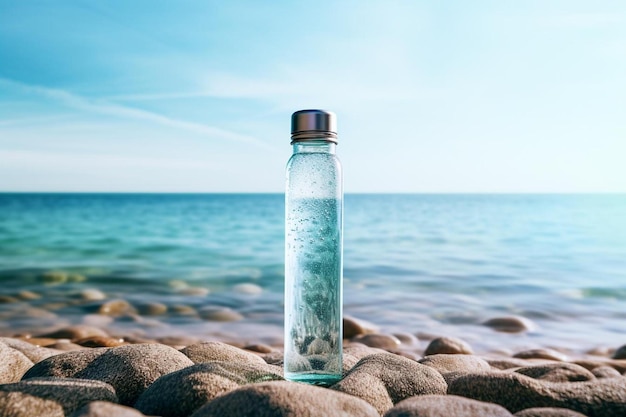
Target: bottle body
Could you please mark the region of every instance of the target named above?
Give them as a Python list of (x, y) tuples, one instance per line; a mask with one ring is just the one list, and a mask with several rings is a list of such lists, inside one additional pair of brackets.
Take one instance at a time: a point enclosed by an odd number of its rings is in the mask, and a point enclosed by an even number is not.
[(287, 165), (287, 178), (285, 200), (285, 354), (284, 363), (285, 379), (321, 385), (331, 385), (339, 380), (342, 374), (342, 300), (343, 260), (343, 196), (341, 164), (335, 153), (336, 144), (320, 139), (293, 143), (294, 152)]

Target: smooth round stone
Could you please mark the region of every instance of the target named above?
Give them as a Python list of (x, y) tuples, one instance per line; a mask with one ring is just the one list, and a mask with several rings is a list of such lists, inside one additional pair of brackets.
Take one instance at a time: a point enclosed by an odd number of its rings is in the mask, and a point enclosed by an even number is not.
[(532, 349), (519, 352), (512, 356), (515, 358), (528, 359), (543, 359), (555, 361), (567, 361), (568, 357), (564, 354), (555, 350), (547, 348), (541, 348), (539, 349)]
[(453, 395), (422, 395), (409, 398), (400, 402), (387, 412), (383, 417), (505, 417), (514, 416), (508, 411), (499, 405), (470, 399)]
[(470, 373), (460, 376), (452, 381), (448, 387), (448, 394), (463, 396), (481, 401), (497, 403), (514, 413), (530, 408), (539, 407), (569, 408), (585, 415), (594, 416), (619, 416), (626, 415), (626, 378), (610, 378), (579, 382), (563, 382), (557, 383), (538, 380), (513, 372), (499, 372)]
[(470, 355), (474, 353), (470, 345), (464, 341), (460, 339), (452, 337), (440, 337), (431, 341), (428, 346), (424, 353), (425, 356), (437, 354), (466, 354)]
[(78, 294), (79, 298), (85, 301), (101, 301), (106, 299), (107, 298), (106, 294), (101, 291), (97, 289), (84, 289)]
[(35, 346), (44, 347), (46, 347), (55, 343), (59, 340), (58, 339), (45, 337), (26, 337), (24, 338), (20, 338), (20, 340), (22, 340)]
[(48, 347), (48, 348), (66, 352), (71, 351), (83, 350), (85, 347), (79, 345), (68, 341), (59, 341), (46, 347)]
[(139, 314), (149, 316), (156, 316), (166, 314), (169, 308), (164, 304), (156, 302), (150, 302), (143, 304), (137, 306), (137, 311), (138, 309)]
[(110, 316), (117, 316), (136, 313), (135, 309), (130, 304), (128, 301), (120, 299), (104, 302), (99, 308), (97, 313)]
[(273, 381), (247, 385), (216, 398), (195, 412), (191, 417), (295, 417), (299, 416), (314, 417), (330, 416), (351, 417), (379, 417), (377, 411), (366, 402), (358, 398), (324, 388), (286, 381)]
[(622, 345), (624, 346), (619, 347), (614, 353), (612, 357), (614, 359), (626, 359), (626, 345)]
[(481, 372), (491, 370), (491, 366), (484, 360), (476, 356), (470, 355), (444, 354), (428, 355), (417, 362), (433, 368), (443, 374), (451, 372)]
[(74, 340), (83, 339), (91, 337), (108, 337), (108, 334), (103, 330), (99, 328), (91, 326), (83, 325), (73, 325), (71, 326), (65, 327), (55, 331), (41, 335), (41, 337), (46, 337), (56, 339), (65, 339)]
[(515, 417), (586, 417), (585, 415), (577, 412), (570, 409), (565, 408), (543, 407), (537, 407), (535, 408), (531, 408), (520, 411), (514, 414)]
[(170, 346), (181, 346), (181, 348), (198, 343), (199, 339), (195, 337), (189, 336), (167, 336), (165, 337), (159, 338), (156, 340), (160, 343)]
[(393, 350), (398, 348), (401, 344), (400, 340), (394, 336), (389, 334), (363, 334), (365, 335), (360, 335), (353, 338), (352, 341), (356, 342), (361, 343), (367, 346), (387, 350)]
[(519, 368), (514, 372), (537, 379), (554, 382), (565, 382), (588, 381), (596, 379), (592, 372), (581, 366), (572, 363), (562, 362), (552, 362), (554, 363), (536, 365), (529, 367)]
[[(34, 378), (10, 384), (0, 385), (0, 392), (18, 392), (32, 396), (54, 401), (62, 407), (66, 415), (68, 415), (90, 402), (99, 400), (113, 402), (117, 402), (118, 399), (116, 395), (115, 390), (111, 385), (100, 381), (69, 378), (60, 379), (54, 378)], [(46, 413), (41, 416), (47, 416)]]
[(255, 354), (239, 348), (220, 342), (203, 342), (188, 346), (180, 351), (195, 363), (200, 363), (214, 361), (222, 361), (262, 365), (266, 364), (265, 360), (259, 356)]
[(337, 383), (330, 388), (362, 399), (371, 404), (382, 415), (397, 403), (412, 396), (434, 394), (442, 395), (446, 394), (447, 385), (442, 375), (434, 369), (409, 359), (388, 353), (369, 355), (362, 359)]
[(21, 352), (6, 345), (0, 342), (0, 384), (5, 384), (19, 381), (27, 370), (33, 366), (33, 362)]
[(68, 417), (145, 417), (145, 415), (133, 408), (124, 406), (110, 402), (102, 401), (93, 401), (73, 413)]
[[(145, 390), (160, 377), (187, 367), (193, 365), (192, 361), (176, 349), (160, 344), (139, 344), (108, 348), (103, 348), (104, 352), (91, 361), (88, 365), (75, 374), (76, 378), (90, 379), (105, 382), (112, 385), (117, 392), (121, 405), (132, 405)], [(76, 354), (70, 351), (69, 355)]]
[(533, 322), (528, 319), (524, 317), (518, 316), (508, 316), (506, 317), (498, 317), (490, 319), (484, 322), (483, 325), (491, 328), (496, 331), (508, 333), (519, 333), (534, 330), (536, 327)]
[(98, 347), (115, 347), (124, 345), (129, 344), (121, 338), (115, 338), (107, 336), (92, 336), (86, 338), (80, 339), (75, 341), (76, 344), (85, 347), (93, 348)]
[(172, 305), (170, 309), (172, 313), (183, 316), (196, 316), (199, 314), (198, 313), (195, 308), (185, 305)]
[(419, 339), (414, 335), (409, 333), (394, 333), (393, 336), (394, 336), (400, 341), (403, 346), (417, 347), (420, 343)]
[(34, 300), (41, 299), (41, 295), (31, 291), (27, 290), (23, 290), (18, 293), (18, 297), (23, 300), (29, 301)]
[(351, 339), (356, 336), (365, 334), (374, 333), (378, 330), (377, 326), (364, 320), (359, 319), (349, 316), (343, 316), (343, 339)]
[(274, 352), (277, 350), (276, 349), (268, 345), (264, 344), (253, 344), (251, 345), (246, 345), (242, 348), (249, 351), (251, 351), (265, 354)]
[(237, 321), (241, 320), (245, 317), (238, 312), (227, 307), (214, 307), (210, 306), (201, 308), (198, 312), (201, 318), (208, 321), (215, 321), (224, 322)]
[(25, 317), (43, 319), (56, 319), (58, 316), (54, 313), (43, 308), (33, 307), (29, 307), (19, 312), (21, 317)]
[(4, 417), (33, 417), (37, 416), (54, 417), (65, 417), (63, 407), (55, 401), (42, 398), (17, 391), (13, 392), (4, 392), (0, 391), (0, 414)]
[(252, 295), (258, 295), (262, 293), (263, 292), (263, 288), (256, 284), (250, 283), (241, 283), (243, 284), (238, 284), (233, 287), (233, 291), (238, 293)]
[(191, 415), (195, 411), (218, 396), (238, 388), (242, 385), (273, 380), (283, 380), (282, 375), (276, 372), (276, 368), (263, 363), (253, 365), (234, 362), (221, 362), (217, 361), (197, 364), (163, 376), (154, 382), (138, 399), (134, 407), (146, 414), (166, 417), (183, 416)]
[(615, 369), (609, 366), (598, 366), (600, 367), (592, 368), (591, 373), (597, 378), (608, 378), (621, 377), (622, 375)]
[(58, 354), (59, 352), (49, 348), (40, 347), (27, 342), (28, 339), (22, 340), (23, 339), (7, 338), (1, 337), (0, 342), (11, 348), (16, 350), (24, 354), (29, 359), (34, 363), (36, 363), (49, 357)]

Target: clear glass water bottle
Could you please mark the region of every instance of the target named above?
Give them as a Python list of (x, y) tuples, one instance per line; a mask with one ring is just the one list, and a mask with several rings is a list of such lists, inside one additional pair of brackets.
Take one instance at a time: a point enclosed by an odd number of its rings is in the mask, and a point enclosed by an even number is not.
[(292, 114), (292, 138), (293, 154), (287, 164), (286, 174), (285, 275), (285, 345), (284, 368), (285, 378), (289, 380), (327, 386), (339, 381), (342, 375), (342, 323), (343, 237), (343, 196), (341, 164), (336, 155), (337, 136), (335, 114), (320, 110), (302, 110)]

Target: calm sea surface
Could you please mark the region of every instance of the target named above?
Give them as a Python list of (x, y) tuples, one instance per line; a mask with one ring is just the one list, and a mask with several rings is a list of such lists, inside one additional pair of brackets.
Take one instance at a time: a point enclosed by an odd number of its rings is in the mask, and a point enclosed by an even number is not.
[[(478, 350), (525, 348), (543, 346), (565, 347), (578, 351), (600, 346), (617, 347), (626, 343), (626, 195), (347, 195), (345, 199), (344, 264), (344, 313), (376, 323), (383, 331), (451, 335), (464, 338)], [(120, 332), (154, 337), (188, 335), (278, 342), (282, 337), (284, 222), (284, 196), (277, 194), (0, 194), (0, 335), (38, 331), (65, 323), (95, 323)], [(159, 303), (168, 309), (161, 315), (127, 314), (107, 320), (96, 314), (104, 300), (85, 300), (85, 289), (102, 291), (108, 299), (125, 299), (140, 313)], [(532, 332), (512, 335), (496, 332), (480, 324), (490, 318), (511, 315), (524, 316), (537, 325)], [(239, 321), (206, 320), (215, 312), (243, 316)]]

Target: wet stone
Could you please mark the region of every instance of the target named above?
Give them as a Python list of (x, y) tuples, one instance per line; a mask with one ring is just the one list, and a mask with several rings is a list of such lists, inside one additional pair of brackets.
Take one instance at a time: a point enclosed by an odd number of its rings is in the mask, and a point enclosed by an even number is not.
[(364, 320), (363, 320), (348, 316), (344, 316), (343, 321), (343, 339), (351, 339), (356, 336), (365, 334), (374, 333), (378, 330), (376, 326)]
[(110, 316), (118, 316), (132, 314), (136, 313), (135, 309), (126, 300), (119, 299), (115, 300), (108, 301), (100, 305), (97, 313)]
[(392, 335), (388, 334), (367, 334), (363, 335), (360, 335), (353, 338), (352, 341), (363, 344), (367, 346), (387, 350), (391, 350), (399, 348), (401, 344), (400, 340), (396, 337)]
[(436, 354), (466, 354), (470, 355), (474, 353), (470, 345), (464, 341), (460, 339), (452, 337), (440, 337), (431, 341), (428, 346), (424, 353), (425, 356)]
[(518, 316), (509, 316), (505, 317), (498, 317), (490, 319), (482, 324), (491, 328), (496, 331), (508, 333), (519, 333), (528, 331), (532, 330), (536, 327), (533, 322), (526, 318)]
[(198, 311), (202, 319), (209, 321), (228, 322), (233, 321), (237, 321), (241, 320), (245, 317), (238, 312), (226, 307), (214, 307), (210, 306), (208, 307), (204, 307)]
[(146, 303), (138, 305), (137, 308), (139, 314), (149, 316), (156, 316), (166, 314), (169, 308), (164, 304), (155, 302), (149, 302), (151, 303)]
[(517, 353), (513, 356), (514, 358), (529, 359), (544, 359), (554, 361), (567, 361), (568, 359), (566, 355), (562, 353), (552, 349), (546, 348), (541, 348), (539, 349), (534, 349), (522, 351)]

